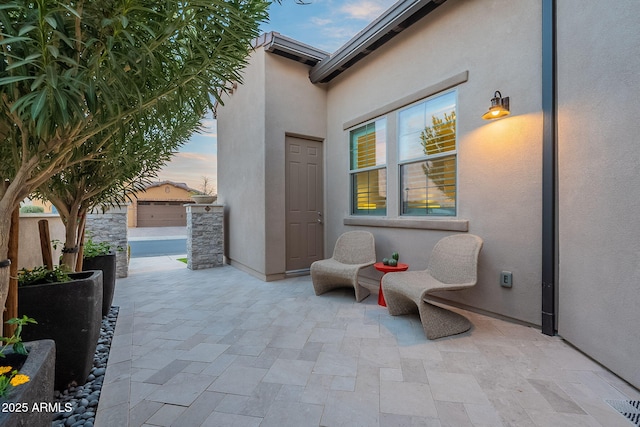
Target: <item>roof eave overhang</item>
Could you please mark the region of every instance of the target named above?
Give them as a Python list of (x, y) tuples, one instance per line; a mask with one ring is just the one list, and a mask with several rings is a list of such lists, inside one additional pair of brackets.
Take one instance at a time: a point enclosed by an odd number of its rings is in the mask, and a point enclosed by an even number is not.
[(333, 54), (319, 61), (310, 72), (310, 79), (312, 83), (327, 83), (373, 51), (422, 18), (430, 13), (447, 0), (401, 0), (396, 3), (382, 15), (370, 24)]
[(266, 39), (263, 43), (265, 50), (272, 53), (310, 66), (314, 66), (323, 59), (328, 57), (329, 53), (305, 44), (275, 32), (265, 34)]
[[(321, 60), (329, 56), (329, 53), (305, 44), (298, 41), (282, 35), (276, 32), (264, 33), (252, 41), (252, 48), (255, 49), (262, 47), (269, 52), (307, 65), (313, 67)], [(218, 107), (221, 103), (216, 99), (213, 103), (213, 117), (217, 119), (217, 111)], [(221, 89), (219, 95), (223, 94)]]

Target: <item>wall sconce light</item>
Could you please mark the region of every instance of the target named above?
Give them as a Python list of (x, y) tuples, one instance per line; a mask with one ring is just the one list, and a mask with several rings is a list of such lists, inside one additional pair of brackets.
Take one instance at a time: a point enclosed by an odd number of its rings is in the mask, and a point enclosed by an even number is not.
[(491, 100), (491, 105), (489, 110), (481, 117), (486, 120), (490, 120), (504, 117), (510, 115), (509, 102), (509, 97), (505, 97), (503, 98), (500, 92), (496, 91), (493, 98)]

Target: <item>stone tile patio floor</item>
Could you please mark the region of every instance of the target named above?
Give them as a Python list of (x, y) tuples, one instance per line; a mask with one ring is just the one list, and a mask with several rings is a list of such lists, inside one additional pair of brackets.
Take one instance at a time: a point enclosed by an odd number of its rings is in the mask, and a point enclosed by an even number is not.
[(545, 336), (539, 330), (464, 311), (475, 327), (465, 334), (434, 341), (426, 340), (417, 315), (393, 317), (377, 304), (375, 292), (362, 303), (355, 303), (352, 289), (315, 296), (308, 276), (266, 283), (232, 267), (192, 271), (173, 257), (131, 259), (130, 277), (118, 280), (114, 305), (121, 306), (96, 420), (96, 427), (149, 426), (296, 426), (608, 426), (627, 426), (633, 425), (606, 403), (610, 399), (640, 399), (640, 392), (558, 338)]

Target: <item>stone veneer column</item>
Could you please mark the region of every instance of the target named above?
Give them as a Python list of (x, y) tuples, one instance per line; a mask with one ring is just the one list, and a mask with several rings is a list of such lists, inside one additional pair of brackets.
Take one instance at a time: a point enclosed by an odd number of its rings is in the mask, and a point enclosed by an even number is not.
[(224, 206), (215, 204), (186, 204), (187, 218), (187, 268), (194, 270), (218, 267), (224, 265), (224, 232), (223, 228)]
[[(116, 274), (117, 278), (123, 278), (128, 276), (128, 235), (127, 212), (127, 206), (117, 208), (113, 208), (105, 213), (92, 213), (87, 215), (86, 228), (86, 233), (91, 233), (93, 240), (97, 242), (104, 241), (111, 245), (112, 250), (116, 251)], [(115, 250), (120, 247), (123, 250)]]

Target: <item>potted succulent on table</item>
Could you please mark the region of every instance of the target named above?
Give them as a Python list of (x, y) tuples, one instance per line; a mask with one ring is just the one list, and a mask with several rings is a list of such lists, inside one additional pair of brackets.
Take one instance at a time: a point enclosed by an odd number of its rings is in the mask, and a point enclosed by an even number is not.
[(68, 273), (61, 267), (57, 266), (50, 270), (45, 267), (38, 267), (31, 270), (21, 269), (18, 275), (18, 315), (22, 316), (27, 313), (37, 319), (38, 323), (33, 325), (22, 333), (25, 340), (53, 339), (56, 343), (55, 390), (65, 390), (71, 383), (84, 384), (93, 364), (93, 360), (100, 332), (102, 316), (102, 271)]
[(16, 325), (16, 330), (12, 336), (0, 338), (4, 343), (0, 348), (0, 404), (2, 408), (0, 412), (0, 425), (8, 427), (19, 426), (40, 426), (51, 425), (53, 412), (46, 410), (52, 403), (53, 399), (54, 370), (55, 362), (55, 343), (51, 340), (43, 340), (23, 343), (21, 335), (23, 326), (36, 323), (34, 319), (25, 316), (11, 319), (5, 323)]
[[(83, 248), (83, 258), (82, 271), (101, 270), (103, 273), (103, 289), (102, 312), (102, 316), (106, 316), (109, 312), (113, 299), (116, 280), (116, 253), (111, 249), (111, 245), (107, 242), (95, 242), (91, 234), (87, 233), (88, 237), (85, 242)], [(115, 250), (122, 250), (120, 247)]]
[(386, 265), (394, 267), (398, 266), (399, 260), (399, 253), (396, 251), (394, 251), (391, 257), (392, 258), (383, 258), (383, 264)]

